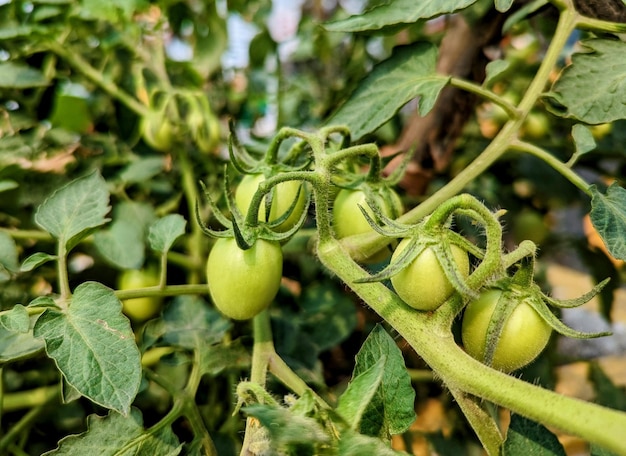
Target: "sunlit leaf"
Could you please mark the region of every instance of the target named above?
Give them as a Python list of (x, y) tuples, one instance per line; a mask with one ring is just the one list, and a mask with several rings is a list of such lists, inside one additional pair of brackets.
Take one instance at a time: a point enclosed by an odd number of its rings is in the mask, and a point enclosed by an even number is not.
[(594, 39), (581, 42), (585, 53), (575, 53), (572, 58), (572, 64), (565, 68), (548, 94), (553, 101), (552, 110), (559, 115), (579, 120), (589, 124), (599, 124), (626, 118), (626, 80), (624, 76), (626, 72), (626, 61), (623, 57), (626, 52), (626, 43), (619, 40)]
[(121, 312), (121, 303), (112, 290), (97, 282), (86, 282), (76, 288), (68, 310), (64, 311), (48, 309), (40, 316), (34, 330), (34, 336), (44, 338), (47, 353), (55, 362), (69, 384), (90, 400), (105, 407), (127, 414), (138, 390), (141, 378), (140, 354), (129, 321)]
[(55, 455), (87, 455), (92, 454), (100, 456), (128, 456), (145, 455), (174, 456), (180, 454), (182, 447), (176, 435), (169, 426), (165, 426), (155, 432), (146, 432), (143, 426), (143, 421), (141, 413), (138, 409), (133, 408), (130, 412), (129, 416), (125, 417), (114, 412), (104, 417), (93, 415), (88, 416), (87, 421), (88, 430), (82, 434), (69, 436), (62, 439), (56, 449), (43, 454), (48, 456)]
[(626, 190), (615, 183), (607, 189), (606, 195), (599, 191), (596, 186), (591, 186), (592, 198), (591, 204), (592, 208), (590, 214), (591, 220), (595, 228), (602, 238), (607, 248), (612, 256), (617, 259), (626, 260)]
[(427, 19), (446, 14), (465, 8), (475, 3), (478, 0), (444, 0), (424, 1), (404, 0), (396, 0), (392, 2), (383, 2), (378, 6), (366, 11), (362, 14), (352, 16), (346, 19), (341, 20), (324, 24), (325, 28), (330, 31), (352, 32), (372, 30), (378, 30), (390, 25), (407, 24), (415, 22), (422, 19)]
[(349, 126), (353, 139), (359, 139), (364, 135), (374, 131), (392, 117), (409, 101), (419, 96), (419, 113), (424, 116), (431, 110), (440, 92), (448, 82), (449, 77), (436, 74), (435, 69), (438, 49), (431, 43), (420, 42), (416, 44), (396, 48), (392, 56), (375, 67), (361, 83), (350, 97), (329, 120), (329, 124)]
[(88, 175), (75, 180), (57, 190), (41, 204), (35, 214), (35, 222), (55, 237), (61, 244), (65, 244), (69, 250), (84, 236), (92, 229), (105, 223), (110, 219), (104, 217), (109, 211), (109, 194), (106, 183), (99, 173), (94, 172)]

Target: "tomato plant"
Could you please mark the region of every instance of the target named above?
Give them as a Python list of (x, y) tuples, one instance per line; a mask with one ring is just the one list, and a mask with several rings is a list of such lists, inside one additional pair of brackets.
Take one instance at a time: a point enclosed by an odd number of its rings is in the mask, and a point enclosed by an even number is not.
[[(292, 211), (285, 220), (276, 226), (276, 229), (283, 232), (293, 228), (300, 218), (305, 208), (306, 197), (305, 188), (299, 181), (286, 181), (278, 184), (271, 190), (271, 206), (268, 218), (266, 214), (265, 198), (259, 208), (258, 220), (272, 222), (278, 220), (290, 210)], [(240, 211), (245, 215), (247, 212), (259, 184), (265, 180), (264, 174), (249, 174), (244, 176), (238, 186), (235, 195), (235, 201)]]
[[(454, 291), (454, 287), (446, 275), (432, 248), (426, 248), (407, 266), (391, 277), (391, 282), (395, 291), (402, 300), (411, 307), (423, 311), (431, 311), (436, 309), (448, 299)], [(461, 276), (466, 279), (469, 274), (470, 266), (467, 252), (452, 243), (450, 248), (454, 262)], [(409, 244), (410, 238), (401, 240), (391, 258), (392, 265)]]
[(519, 369), (530, 363), (543, 351), (549, 340), (552, 332), (550, 325), (540, 317), (527, 301), (528, 296), (504, 294), (501, 290), (485, 290), (479, 298), (470, 302), (464, 311), (462, 323), (462, 339), (465, 350), (473, 357), (481, 361), (485, 361), (485, 354), (486, 346), (489, 335), (489, 327), (494, 311), (498, 305), (507, 305), (500, 299), (513, 300), (514, 308), (504, 323), (500, 334), (497, 338), (496, 346), (490, 366), (496, 369), (508, 372)]
[[(157, 296), (153, 297), (145, 297), (126, 299), (122, 301), (123, 311), (133, 322), (143, 322), (158, 315), (162, 307), (162, 298)], [(121, 290), (129, 290), (157, 286), (159, 283), (159, 277), (157, 271), (151, 268), (146, 268), (142, 269), (129, 269), (122, 272), (118, 278), (118, 288)]]
[(212, 299), (217, 308), (225, 315), (236, 320), (244, 320), (252, 318), (270, 305), (279, 290), (282, 276), (282, 253), (279, 243), (259, 240), (249, 249), (245, 250), (240, 249), (235, 239), (231, 238), (223, 238), (217, 240), (213, 246), (209, 255), (206, 266), (207, 281)]
[[(626, 454), (623, 380), (613, 367), (626, 361), (616, 338), (588, 346), (585, 339), (609, 335), (623, 315), (626, 193), (624, 189), (626, 97), (623, 85), (626, 23), (625, 2), (507, 1), (444, 0), (427, 2), (270, 1), (86, 2), (15, 0), (0, 4), (0, 454), (87, 454), (93, 451), (155, 455), (342, 454), (405, 454), (427, 446), (438, 453), (526, 456), (538, 441), (549, 454), (573, 453), (583, 446), (592, 454)], [(569, 362), (589, 372), (584, 401), (565, 395)], [(116, 283), (120, 272), (159, 262), (159, 282)], [(578, 312), (585, 323), (600, 320), (607, 330), (589, 334), (566, 326)], [(603, 248), (591, 247), (578, 224), (583, 219), (592, 224)], [(126, 304), (147, 302), (168, 302), (160, 311)], [(579, 292), (579, 273), (599, 283)], [(440, 423), (425, 433), (414, 420)], [(542, 361), (518, 369), (543, 349)], [(517, 321), (533, 324), (515, 336)], [(599, 305), (573, 310), (594, 297)]]
[[(374, 231), (361, 211), (360, 206), (374, 219), (374, 213), (367, 203), (367, 197), (365, 191), (358, 189), (341, 189), (336, 196), (332, 207), (333, 227), (336, 235), (339, 239), (350, 236)], [(395, 191), (386, 187), (381, 193), (375, 193), (376, 203), (380, 205), (380, 209), (385, 216), (395, 218), (402, 214), (403, 210), (403, 205), (401, 199)], [(368, 263), (377, 263), (389, 258), (391, 251), (387, 246), (372, 255), (364, 261)]]

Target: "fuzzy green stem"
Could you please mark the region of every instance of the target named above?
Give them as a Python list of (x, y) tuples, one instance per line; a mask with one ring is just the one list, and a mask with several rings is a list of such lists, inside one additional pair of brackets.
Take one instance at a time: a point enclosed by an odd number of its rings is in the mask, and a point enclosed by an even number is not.
[(490, 90), (484, 88), (472, 82), (454, 77), (450, 78), (450, 85), (452, 86), (480, 96), (485, 99), (490, 101), (496, 104), (506, 111), (510, 118), (516, 119), (520, 114), (514, 105), (502, 97)]
[(57, 251), (57, 266), (58, 282), (60, 297), (59, 304), (62, 308), (66, 308), (68, 306), (68, 302), (71, 296), (71, 291), (69, 283), (68, 267), (67, 262), (67, 251), (64, 242), (59, 241)]
[(320, 407), (329, 409), (331, 407), (301, 379), (285, 362), (278, 354), (274, 353), (274, 355), (269, 358), (269, 371), (288, 388), (292, 390), (296, 394), (300, 396), (304, 395), (307, 391), (311, 393)]
[(547, 151), (533, 144), (518, 140), (511, 143), (511, 149), (514, 150), (528, 153), (544, 161), (582, 191), (591, 197), (592, 195), (590, 188), (590, 185), (568, 166)]
[(59, 393), (59, 385), (54, 385), (50, 386), (44, 386), (33, 389), (3, 394), (1, 407), (4, 412), (12, 412), (18, 410), (35, 407), (45, 403), (49, 400), (50, 396)]
[(402, 302), (391, 290), (379, 283), (355, 283), (362, 275), (362, 271), (346, 253), (337, 241), (329, 240), (318, 245), (318, 255), (323, 264), (347, 284), (375, 311), (406, 339), (416, 352), (450, 388), (480, 397), (548, 426), (554, 427), (612, 450), (621, 455), (626, 455), (626, 450), (623, 445), (622, 429), (626, 429), (626, 413), (620, 412), (580, 400), (560, 395), (490, 368), (467, 355), (456, 343), (449, 329), (438, 315), (439, 311), (431, 313), (415, 311)]

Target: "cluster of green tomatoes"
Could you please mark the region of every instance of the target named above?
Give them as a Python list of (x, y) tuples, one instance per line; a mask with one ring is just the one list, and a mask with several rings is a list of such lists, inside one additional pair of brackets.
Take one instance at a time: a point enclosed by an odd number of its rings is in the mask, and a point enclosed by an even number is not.
[[(333, 236), (338, 239), (375, 231), (389, 238), (389, 245), (371, 255), (362, 263), (388, 264), (381, 270), (358, 281), (388, 283), (402, 301), (417, 312), (434, 313), (445, 305), (462, 318), (461, 338), (464, 349), (471, 356), (499, 370), (510, 372), (531, 363), (546, 347), (553, 330), (572, 337), (597, 337), (604, 334), (583, 334), (566, 327), (548, 307), (572, 307), (587, 301), (601, 289), (602, 284), (580, 299), (564, 302), (547, 297), (533, 281), (535, 245), (529, 240), (521, 244), (517, 252), (506, 254), (501, 251), (502, 231), (498, 217), (470, 195), (460, 195), (443, 204), (418, 224), (402, 224), (397, 220), (403, 213), (402, 201), (387, 180), (375, 177), (345, 181), (346, 185), (332, 183), (331, 221)], [(196, 217), (206, 234), (217, 238), (209, 254), (206, 266), (208, 287), (213, 303), (226, 316), (236, 320), (250, 319), (267, 309), (277, 295), (281, 285), (283, 261), (282, 246), (304, 225), (311, 199), (310, 183), (293, 173), (281, 173), (280, 166), (269, 166), (235, 166), (244, 174), (232, 196), (225, 182), (230, 219), (225, 216), (205, 192), (213, 213), (226, 230), (216, 231), (206, 226), (197, 210)], [(484, 226), (487, 238), (485, 247), (478, 247), (452, 229), (453, 218), (463, 215)], [(301, 168), (310, 173), (309, 163)]]

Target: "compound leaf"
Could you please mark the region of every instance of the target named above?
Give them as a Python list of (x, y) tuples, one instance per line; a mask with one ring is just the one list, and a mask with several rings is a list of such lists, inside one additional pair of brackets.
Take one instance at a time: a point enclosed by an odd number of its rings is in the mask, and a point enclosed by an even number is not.
[(626, 43), (618, 40), (594, 39), (581, 42), (587, 52), (574, 54), (572, 58), (572, 64), (566, 67), (547, 95), (552, 98), (552, 110), (559, 115), (579, 120), (589, 124), (607, 123), (626, 117), (626, 61), (623, 57), (626, 52)]
[(373, 70), (360, 84), (350, 97), (329, 120), (328, 124), (345, 125), (350, 128), (353, 139), (358, 139), (365, 135), (374, 131), (395, 115), (399, 109), (412, 99), (419, 96), (419, 113), (424, 116), (431, 110), (440, 92), (449, 81), (449, 77), (436, 74), (435, 69), (438, 49), (431, 43), (420, 42), (415, 44), (396, 48), (392, 56), (376, 66)]
[(66, 311), (47, 309), (39, 318), (34, 329), (34, 336), (44, 338), (47, 353), (54, 360), (68, 383), (84, 396), (98, 404), (126, 415), (134, 398), (138, 391), (141, 379), (140, 355), (129, 320), (121, 314), (122, 305), (112, 290), (97, 282), (84, 282), (76, 288), (69, 307)]

